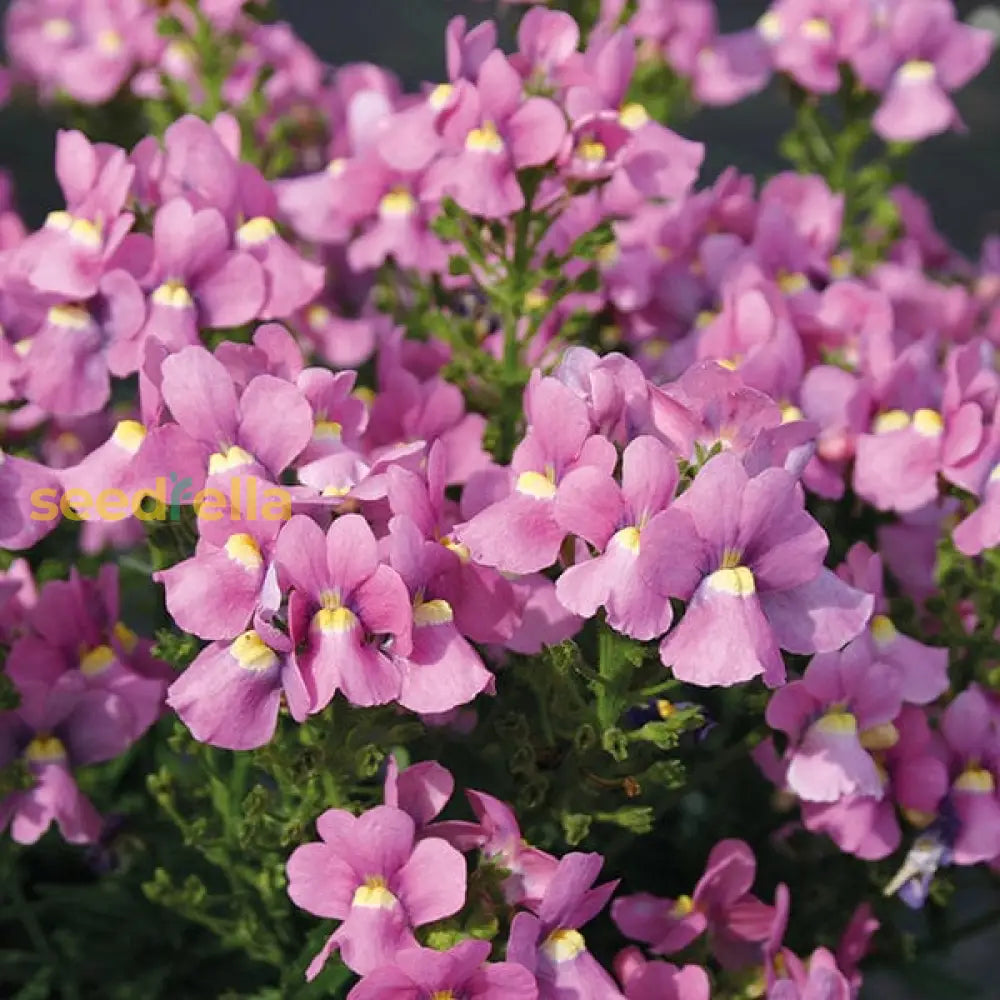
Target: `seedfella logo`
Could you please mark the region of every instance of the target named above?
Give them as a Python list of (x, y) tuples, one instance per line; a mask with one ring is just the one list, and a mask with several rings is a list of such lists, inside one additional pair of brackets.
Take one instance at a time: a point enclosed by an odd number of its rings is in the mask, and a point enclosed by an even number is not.
[(251, 477), (234, 477), (225, 483), (226, 489), (209, 486), (194, 492), (191, 477), (170, 473), (168, 477), (157, 477), (153, 489), (138, 490), (130, 494), (115, 488), (100, 491), (95, 495), (85, 489), (73, 487), (61, 492), (54, 488), (42, 488), (32, 492), (30, 518), (36, 521), (54, 520), (60, 516), (76, 521), (120, 521), (133, 516), (142, 521), (181, 521), (183, 508), (193, 506), (202, 520), (217, 521), (225, 519), (283, 521), (291, 518), (291, 495), (286, 489)]

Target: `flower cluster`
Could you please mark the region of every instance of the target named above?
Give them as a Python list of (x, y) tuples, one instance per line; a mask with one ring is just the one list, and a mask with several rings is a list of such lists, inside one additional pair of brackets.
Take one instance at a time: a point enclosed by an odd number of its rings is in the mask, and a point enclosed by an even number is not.
[[(284, 976), (282, 996), (339, 971), (352, 1000), (855, 999), (872, 935), (909, 954), (893, 927), (897, 893), (914, 908), (946, 898), (950, 866), (1000, 866), (1000, 562), (1000, 242), (989, 240), (973, 263), (936, 232), (929, 207), (890, 170), (912, 143), (960, 124), (949, 95), (985, 66), (991, 43), (942, 0), (777, 0), (754, 28), (721, 35), (709, 0), (604, 0), (592, 24), (551, 6), (525, 2), (510, 53), (493, 21), (449, 23), (443, 80), (411, 95), (377, 66), (324, 67), (287, 27), (243, 2), (16, 1), (7, 16), (11, 79), (57, 107), (110, 105), (148, 135), (59, 132), (54, 165), (66, 204), (29, 233), (0, 183), (0, 813), (18, 844), (35, 843), (54, 821), (67, 842), (101, 844), (114, 822), (96, 810), (125, 802), (100, 764), (116, 759), (123, 775), (138, 741), (156, 750), (145, 785), (191, 847), (229, 880), (233, 919), (192, 873), (179, 889), (161, 867), (143, 891)], [(783, 148), (795, 169), (758, 182), (732, 168), (699, 187), (704, 148), (667, 127), (678, 91), (701, 104), (729, 104), (761, 89), (776, 71), (791, 81), (797, 121)], [(318, 954), (292, 954), (304, 926), (298, 910), (338, 924)], [(845, 874), (818, 903), (806, 888), (826, 864)], [(157, 641), (141, 638), (119, 619), (119, 564), (129, 619)], [(836, 94), (842, 122), (823, 117)], [(871, 130), (893, 145), (871, 152)], [(203, 815), (186, 820), (183, 793)]]

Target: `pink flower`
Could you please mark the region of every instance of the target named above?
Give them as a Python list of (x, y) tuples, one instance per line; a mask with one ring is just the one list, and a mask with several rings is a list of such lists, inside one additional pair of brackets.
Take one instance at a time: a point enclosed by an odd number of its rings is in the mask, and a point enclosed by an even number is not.
[(519, 211), (524, 205), (524, 198), (515, 173), (520, 169), (541, 165), (553, 159), (561, 146), (566, 133), (565, 119), (558, 106), (547, 98), (533, 97), (522, 99), (522, 80), (501, 51), (493, 50), (480, 67), (476, 89), (469, 93), (467, 104), (448, 122), (449, 152), (433, 164), (428, 175), (429, 190), (450, 196), (469, 213), (490, 218), (501, 218)]
[(532, 573), (555, 563), (563, 539), (572, 532), (603, 548), (609, 539), (619, 518), (621, 501), (611, 475), (616, 459), (615, 449), (607, 439), (593, 434), (584, 403), (570, 390), (554, 379), (535, 377), (525, 394), (525, 405), (529, 420), (529, 432), (516, 450), (511, 465), (513, 489), (506, 497), (492, 504), (455, 530), (457, 540), (468, 547), (474, 560), (513, 573)]
[(490, 952), (490, 942), (466, 940), (443, 952), (425, 948), (407, 948), (398, 953), (390, 965), (376, 968), (363, 978), (348, 994), (348, 1000), (423, 1000), (427, 997), (459, 996), (471, 1000), (537, 1000), (538, 989), (534, 978), (528, 970), (511, 962), (491, 963), (486, 962)]
[[(786, 733), (790, 739), (787, 784), (800, 798), (812, 802), (834, 802), (847, 795), (859, 795), (880, 800), (884, 795), (883, 780), (867, 747), (882, 748), (890, 725), (901, 709), (900, 679), (891, 666), (872, 662), (865, 648), (854, 642), (840, 653), (827, 653), (813, 658), (802, 680), (793, 682), (771, 696), (766, 717), (769, 725)], [(899, 737), (892, 728), (892, 743)]]
[(385, 805), (372, 808), (357, 818), (344, 810), (329, 809), (316, 820), (321, 841), (299, 846), (290, 856), (287, 868), (290, 896), (296, 905), (317, 916), (343, 921), (309, 966), (307, 979), (317, 976), (332, 953), (338, 949), (346, 965), (362, 976), (391, 963), (402, 949), (417, 947), (413, 929), (455, 914), (466, 901), (466, 867), (462, 855), (445, 841), (432, 837), (415, 841), (416, 828), (413, 819), (400, 809)]
[(520, 912), (513, 918), (507, 952), (508, 959), (523, 966), (535, 975), (539, 986), (539, 1000), (557, 1000), (565, 996), (585, 996), (594, 1000), (621, 1000), (622, 996), (609, 976), (587, 949), (585, 939), (579, 930), (604, 908), (618, 883), (614, 881), (590, 888), (601, 869), (602, 859), (599, 854), (572, 853), (561, 858), (535, 913)]
[(890, 5), (885, 12), (885, 27), (872, 35), (869, 44), (854, 56), (853, 63), (862, 82), (869, 88), (882, 94), (883, 98), (873, 121), (876, 131), (888, 141), (912, 142), (921, 140), (961, 124), (958, 114), (948, 95), (966, 84), (984, 68), (991, 55), (993, 41), (990, 32), (967, 26), (956, 19), (955, 10), (949, 0), (928, 0), (918, 3), (910, 1)]
[(612, 917), (621, 932), (631, 938), (647, 943), (655, 954), (672, 954), (685, 948), (707, 930), (710, 936), (713, 952), (725, 968), (739, 968), (760, 962), (762, 955), (762, 943), (769, 939), (776, 916), (775, 908), (766, 905), (750, 893), (756, 870), (756, 863), (749, 845), (737, 840), (724, 840), (715, 845), (708, 858), (705, 872), (690, 897), (684, 896), (676, 900), (666, 900), (644, 893), (619, 898), (612, 906)]
[(775, 687), (784, 681), (785, 669), (778, 647), (796, 652), (833, 651), (860, 632), (871, 613), (872, 598), (846, 586), (822, 565), (828, 542), (820, 526), (806, 513), (795, 479), (782, 469), (771, 468), (751, 477), (735, 455), (724, 453), (708, 460), (687, 492), (649, 525), (646, 534), (651, 553), (649, 583), (663, 595), (689, 601), (684, 618), (661, 642), (660, 657), (679, 679), (706, 686), (735, 684), (763, 674), (766, 683)]
[(366, 521), (358, 515), (350, 514), (337, 518), (326, 534), (312, 519), (298, 514), (285, 524), (277, 540), (276, 556), (280, 578), (293, 588), (289, 608), (291, 634), (296, 646), (295, 655), (310, 695), (311, 711), (321, 711), (339, 689), (355, 705), (376, 705), (398, 700), (402, 687), (402, 670), (377, 637), (392, 637), (391, 654), (404, 657), (412, 652), (413, 609), (406, 585), (396, 571), (379, 560), (377, 543)]

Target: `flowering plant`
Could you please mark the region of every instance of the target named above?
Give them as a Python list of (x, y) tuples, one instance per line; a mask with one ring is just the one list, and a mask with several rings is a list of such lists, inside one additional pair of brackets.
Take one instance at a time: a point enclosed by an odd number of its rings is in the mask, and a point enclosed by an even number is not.
[[(63, 120), (54, 161), (65, 204), (29, 232), (0, 186), (0, 917), (3, 996), (399, 1000), (852, 1000), (869, 968), (900, 969), (916, 997), (956, 994), (931, 956), (995, 920), (1000, 847), (1000, 240), (988, 239), (977, 262), (952, 249), (903, 175), (913, 145), (963, 125), (952, 96), (988, 63), (992, 36), (959, 20), (950, 0), (777, 0), (745, 31), (720, 33), (712, 0), (509, 3), (510, 45), (492, 20), (448, 24), (442, 80), (409, 94), (391, 73), (370, 65), (326, 66), (265, 6), (238, 0), (12, 0), (0, 99), (38, 101)], [(694, 107), (734, 104), (776, 79), (790, 98), (785, 170), (759, 184), (733, 167), (703, 182), (704, 147), (677, 132)], [(995, 898), (984, 917), (967, 918), (969, 888)]]

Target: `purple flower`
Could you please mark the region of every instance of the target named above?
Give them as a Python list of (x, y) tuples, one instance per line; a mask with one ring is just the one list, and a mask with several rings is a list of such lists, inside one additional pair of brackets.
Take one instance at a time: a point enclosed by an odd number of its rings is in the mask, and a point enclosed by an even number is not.
[(948, 93), (964, 86), (986, 66), (992, 52), (993, 40), (990, 32), (965, 25), (956, 19), (954, 5), (947, 0), (893, 3), (884, 11), (885, 25), (852, 60), (864, 86), (883, 94), (882, 101), (873, 119), (874, 128), (886, 140), (904, 142), (918, 141), (960, 125), (961, 121)]
[(632, 939), (647, 943), (655, 954), (671, 954), (682, 950), (708, 930), (715, 955), (725, 968), (739, 968), (760, 961), (762, 945), (769, 937), (776, 919), (776, 909), (765, 904), (750, 892), (756, 874), (756, 862), (750, 847), (742, 841), (724, 840), (715, 845), (709, 856), (704, 874), (695, 887), (692, 895), (669, 900), (642, 893), (618, 898), (612, 906), (612, 916), (620, 931)]
[(621, 499), (611, 474), (618, 456), (608, 439), (593, 434), (585, 405), (569, 388), (552, 378), (534, 378), (525, 395), (530, 430), (515, 452), (511, 465), (513, 491), (505, 498), (487, 507), (455, 530), (458, 541), (468, 547), (475, 561), (510, 572), (524, 574), (542, 570), (555, 562), (566, 534), (575, 534), (602, 548), (607, 543), (620, 516)]
[(535, 913), (521, 912), (515, 916), (511, 926), (507, 952), (508, 959), (521, 965), (534, 974), (538, 983), (540, 1000), (557, 1000), (565, 996), (587, 997), (591, 1000), (621, 1000), (622, 995), (611, 978), (586, 948), (586, 942), (579, 929), (603, 910), (618, 883), (614, 881), (591, 888), (604, 861), (599, 854), (570, 853), (560, 860)]
[(542, 97), (523, 98), (521, 78), (501, 51), (495, 50), (483, 61), (475, 90), (470, 92), (466, 104), (448, 121), (447, 130), (451, 152), (438, 159), (428, 170), (428, 190), (451, 196), (467, 212), (489, 218), (502, 218), (523, 209), (524, 199), (516, 174), (517, 170), (543, 164), (553, 159), (562, 145), (566, 132), (565, 116), (554, 102)]
[(466, 940), (443, 952), (422, 948), (401, 949), (390, 965), (374, 969), (348, 993), (348, 1000), (424, 1000), (428, 998), (460, 997), (464, 1000), (535, 1000), (539, 994), (535, 979), (528, 970), (511, 962), (487, 963), (491, 947), (489, 942)]
[(169, 688), (166, 700), (198, 741), (233, 750), (252, 749), (266, 745), (273, 737), (283, 694), (294, 720), (304, 721), (310, 706), (310, 697), (291, 651), (291, 642), (273, 630), (263, 630), (268, 639), (252, 628), (230, 641), (209, 644)]
[(453, 915), (464, 905), (466, 893), (466, 865), (461, 853), (444, 841), (433, 837), (415, 841), (416, 828), (413, 819), (401, 810), (383, 804), (356, 817), (343, 810), (329, 809), (316, 820), (321, 841), (300, 846), (292, 853), (287, 866), (289, 895), (296, 905), (317, 916), (343, 921), (310, 965), (306, 977), (314, 979), (333, 952), (339, 950), (344, 962), (355, 972), (363, 976), (391, 963), (400, 951), (418, 946), (412, 929)]
[(950, 802), (958, 822), (958, 830), (953, 843), (953, 856), (955, 864), (966, 865), (995, 860), (1000, 855), (1000, 797), (997, 790), (997, 770), (1000, 766), (1000, 737), (996, 718), (985, 695), (976, 684), (958, 695), (941, 717), (940, 729), (944, 745), (944, 754), (952, 779)]
[(892, 724), (902, 706), (900, 678), (890, 666), (871, 661), (864, 646), (853, 643), (841, 652), (821, 655), (813, 658), (802, 680), (792, 682), (773, 695), (767, 709), (767, 723), (789, 735), (790, 743), (787, 784), (800, 798), (812, 802), (834, 802), (851, 794), (880, 800), (884, 793), (884, 781), (868, 748), (885, 749), (899, 741), (899, 733)]
[[(298, 514), (285, 524), (278, 537), (276, 555), (280, 577), (293, 588), (289, 611), (296, 658), (311, 696), (311, 711), (321, 711), (339, 689), (354, 705), (377, 705), (398, 700), (402, 689), (402, 671), (394, 658), (412, 653), (413, 608), (406, 585), (395, 570), (379, 561), (377, 542), (364, 518), (350, 513), (336, 519), (327, 533), (308, 517)], [(391, 648), (384, 649), (369, 637), (391, 637)]]
[(578, 563), (564, 571), (557, 582), (556, 590), (560, 600), (568, 609), (585, 618), (593, 617), (600, 605), (606, 607), (608, 624), (616, 630), (634, 638), (646, 640), (659, 636), (668, 630), (672, 621), (672, 606), (645, 581), (653, 570), (641, 571), (639, 564), (644, 557), (643, 532), (654, 516), (671, 504), (678, 479), (676, 455), (656, 438), (645, 436), (633, 440), (624, 451), (622, 478), (622, 515), (618, 528), (601, 555)]
[(662, 594), (690, 601), (684, 617), (660, 645), (661, 658), (679, 679), (705, 686), (735, 684), (763, 674), (766, 683), (774, 687), (784, 683), (785, 669), (778, 647), (798, 653), (835, 650), (859, 633), (871, 614), (873, 598), (847, 586), (822, 565), (828, 542), (822, 528), (804, 511), (802, 495), (793, 477), (782, 469), (768, 469), (751, 478), (735, 455), (723, 453), (709, 460), (686, 492), (647, 528), (647, 545), (660, 559), (652, 559), (648, 583)]

